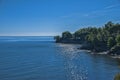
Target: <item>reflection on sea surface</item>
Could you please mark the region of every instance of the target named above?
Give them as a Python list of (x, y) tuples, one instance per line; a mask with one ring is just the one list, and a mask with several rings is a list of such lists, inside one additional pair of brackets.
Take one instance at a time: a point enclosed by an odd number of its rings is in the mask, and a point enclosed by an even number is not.
[(111, 57), (104, 55), (91, 54), (86, 51), (76, 49), (81, 46), (80, 45), (72, 44), (56, 44), (53, 39), (53, 37), (46, 37), (48, 38), (42, 37), (13, 37), (15, 38), (0, 37), (0, 80), (113, 80), (114, 75), (119, 72), (120, 72), (120, 60), (111, 58)]

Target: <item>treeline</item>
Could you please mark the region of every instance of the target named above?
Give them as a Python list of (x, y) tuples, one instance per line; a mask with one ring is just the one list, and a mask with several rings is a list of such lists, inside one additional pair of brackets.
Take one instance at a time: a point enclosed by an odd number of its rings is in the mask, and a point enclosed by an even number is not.
[(88, 49), (95, 52), (109, 51), (109, 54), (116, 55), (116, 54), (120, 54), (120, 24), (118, 23), (114, 23), (110, 21), (107, 23), (102, 27), (89, 27), (80, 29), (73, 33), (71, 33), (68, 31), (63, 32), (61, 37), (60, 35), (59, 37), (59, 35), (54, 37), (57, 43), (80, 43), (84, 45), (80, 48), (87, 49)]

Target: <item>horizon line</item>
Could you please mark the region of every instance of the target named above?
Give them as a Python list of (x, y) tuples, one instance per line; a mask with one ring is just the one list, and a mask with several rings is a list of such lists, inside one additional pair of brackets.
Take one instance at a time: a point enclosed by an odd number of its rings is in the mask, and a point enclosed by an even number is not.
[(0, 37), (55, 37), (51, 35), (52, 36), (49, 36), (45, 35), (47, 36), (43, 36), (33, 35), (35, 36), (31, 35), (23, 35), (25, 36), (21, 35), (4, 35), (6, 36), (2, 35), (4, 36), (0, 35)]

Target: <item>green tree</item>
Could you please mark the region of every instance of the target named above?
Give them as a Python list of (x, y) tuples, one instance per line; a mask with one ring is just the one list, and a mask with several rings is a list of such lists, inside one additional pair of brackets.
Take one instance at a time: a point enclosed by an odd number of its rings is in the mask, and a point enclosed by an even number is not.
[(113, 21), (109, 21), (109, 23), (108, 21), (106, 25), (105, 23), (105, 29), (108, 30), (115, 24), (111, 22)]
[(98, 42), (96, 35), (92, 33), (88, 35), (87, 34), (86, 38), (89, 43), (91, 43), (91, 47), (92, 47), (94, 51), (97, 44), (97, 40)]
[[(115, 24), (110, 21), (104, 25), (105, 26), (101, 27), (96, 28), (98, 27), (93, 27), (83, 28), (78, 30), (73, 34), (72, 34), (68, 31), (66, 31), (62, 33), (62, 37), (58, 36), (55, 37), (56, 40), (60, 42), (68, 42), (72, 41), (78, 43), (84, 43), (89, 45), (91, 45), (87, 47), (92, 47), (89, 49), (99, 51), (105, 51), (109, 49), (110, 51), (112, 48), (116, 48), (115, 49), (111, 51), (117, 51), (118, 54), (119, 52), (120, 47), (119, 49), (120, 41), (120, 25), (119, 23)], [(117, 46), (116, 44), (117, 42)]]
[(57, 41), (55, 42), (59, 42), (61, 38), (58, 34), (57, 36), (54, 36), (54, 39)]
[(92, 34), (89, 34), (87, 38), (88, 40), (89, 41), (93, 43), (95, 43), (97, 40), (97, 38), (95, 34), (91, 33)]
[(68, 31), (66, 31), (62, 33), (62, 38), (64, 39), (68, 39), (72, 38), (72, 34)]
[(118, 34), (116, 38), (116, 41), (119, 46), (120, 44), (120, 34)]
[(114, 41), (113, 37), (109, 37), (107, 42), (107, 46), (110, 48), (114, 46), (115, 44), (115, 39)]
[(99, 33), (98, 32), (97, 37), (98, 41), (102, 41), (103, 39), (102, 40), (102, 35)]

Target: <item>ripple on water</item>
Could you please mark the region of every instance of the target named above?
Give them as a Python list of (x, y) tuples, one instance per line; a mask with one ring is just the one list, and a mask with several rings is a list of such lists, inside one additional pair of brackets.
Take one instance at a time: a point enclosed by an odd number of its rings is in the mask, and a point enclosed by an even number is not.
[(61, 51), (63, 56), (64, 56), (65, 61), (64, 65), (65, 63), (65, 69), (67, 73), (67, 75), (66, 75), (68, 80), (87, 80), (87, 76), (88, 74), (87, 69), (84, 64), (86, 63), (83, 64), (83, 60), (84, 60), (82, 56), (81, 54), (80, 56), (80, 50), (77, 50), (77, 47), (81, 47), (78, 45), (77, 46), (73, 44), (74, 45), (68, 44), (60, 44), (59, 46), (61, 47)]

